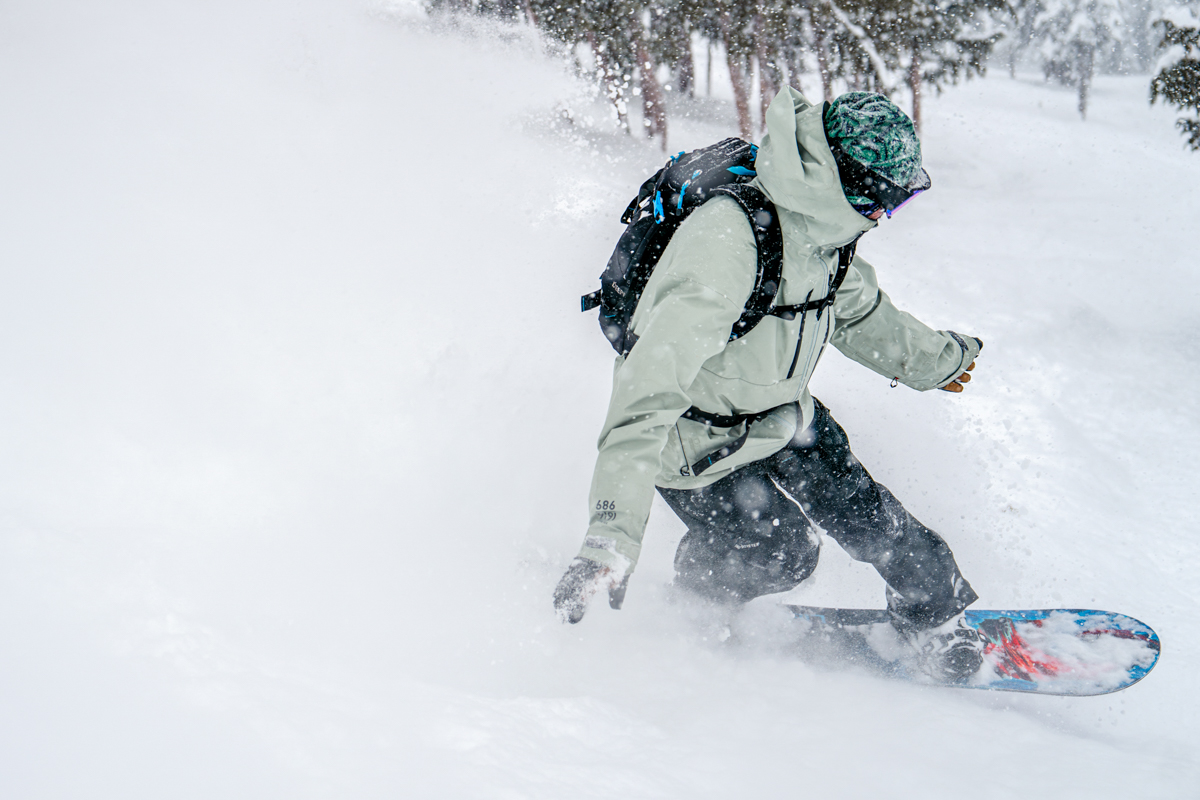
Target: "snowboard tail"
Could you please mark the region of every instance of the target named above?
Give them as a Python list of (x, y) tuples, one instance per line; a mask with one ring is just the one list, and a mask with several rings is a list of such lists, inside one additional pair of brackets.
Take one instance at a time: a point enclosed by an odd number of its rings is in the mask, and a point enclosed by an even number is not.
[[(1143, 679), (1156, 664), (1161, 648), (1158, 636), (1149, 626), (1131, 617), (1106, 611), (1078, 609), (1044, 609), (1040, 610), (966, 610), (966, 623), (977, 631), (983, 644), (984, 664), (976, 674), (962, 683), (946, 684), (968, 688), (1074, 696), (1102, 695), (1124, 689)], [(819, 662), (856, 664), (888, 677), (925, 683), (939, 683), (918, 670), (914, 655), (894, 630), (886, 610), (842, 609), (786, 606), (804, 628), (797, 645), (803, 655)]]

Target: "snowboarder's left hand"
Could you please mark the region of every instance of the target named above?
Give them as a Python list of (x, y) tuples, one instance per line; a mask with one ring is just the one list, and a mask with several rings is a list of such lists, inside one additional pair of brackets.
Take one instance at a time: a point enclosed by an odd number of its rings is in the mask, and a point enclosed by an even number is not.
[(578, 623), (583, 617), (590, 599), (597, 591), (604, 589), (608, 590), (610, 607), (620, 609), (622, 605), (628, 581), (628, 575), (621, 578), (610, 568), (590, 559), (577, 557), (572, 562), (556, 587), (554, 594), (554, 605), (561, 621), (573, 624)]
[(977, 337), (965, 337), (952, 331), (946, 331), (959, 345), (963, 351), (965, 361), (968, 356), (971, 362), (963, 372), (949, 383), (941, 387), (942, 390), (954, 393), (960, 393), (964, 390), (965, 386), (971, 379), (970, 371), (975, 368), (975, 358), (983, 347), (983, 341)]

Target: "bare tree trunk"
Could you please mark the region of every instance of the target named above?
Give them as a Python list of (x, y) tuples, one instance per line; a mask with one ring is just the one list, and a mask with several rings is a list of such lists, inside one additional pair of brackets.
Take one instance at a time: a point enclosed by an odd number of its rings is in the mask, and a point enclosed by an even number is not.
[(655, 75), (654, 66), (644, 42), (639, 36), (636, 46), (641, 89), (643, 116), (643, 125), (647, 138), (652, 138), (656, 135), (661, 135), (663, 152), (667, 151), (667, 120), (662, 90)]
[(778, 67), (772, 58), (768, 55), (767, 38), (763, 19), (760, 13), (755, 18), (755, 33), (756, 55), (759, 67), (760, 81), (760, 111), (762, 129), (766, 128), (766, 114), (771, 102), (780, 89), (780, 79)]
[(788, 84), (799, 92), (804, 93), (800, 81), (800, 74), (802, 70), (802, 55), (798, 47), (794, 47), (789, 50), (787, 63), (788, 67)]
[(679, 73), (677, 89), (679, 93), (694, 98), (695, 74), (695, 67), (690, 30), (684, 25), (680, 33), (680, 48), (681, 56), (678, 67)]
[(706, 96), (711, 97), (712, 83), (712, 67), (713, 45), (711, 40), (706, 40)]
[(531, 0), (523, 0), (524, 10), (530, 24), (535, 28), (537, 28), (539, 24), (537, 16), (533, 8), (532, 7)]
[(828, 44), (825, 32), (819, 31), (816, 37), (816, 52), (818, 63), (818, 69), (821, 81), (823, 93), (824, 102), (832, 102), (833, 98), (832, 83), (832, 78), (829, 67), (829, 55)]
[(912, 54), (909, 73), (909, 84), (912, 96), (912, 120), (918, 137), (921, 132), (921, 88), (922, 80), (920, 46), (914, 42), (912, 46)]
[(594, 33), (588, 32), (587, 39), (594, 55), (598, 72), (603, 79), (606, 87), (606, 93), (615, 108), (619, 125), (626, 133), (630, 132), (624, 97), (623, 77), (611, 68), (605, 55)]
[(1079, 95), (1078, 108), (1082, 119), (1086, 120), (1086, 116), (1090, 86), (1093, 78), (1094, 68), (1094, 47), (1089, 45), (1077, 45), (1077, 61), (1079, 73)]
[(750, 110), (750, 92), (748, 71), (745, 59), (727, 52), (727, 62), (730, 73), (740, 133), (743, 139), (750, 140), (753, 136), (753, 122)]
[(750, 111), (749, 98), (749, 89), (744, 57), (734, 54), (728, 29), (729, 23), (727, 14), (721, 14), (719, 18), (720, 22), (720, 29), (725, 47), (727, 60), (738, 118), (739, 131), (743, 139), (750, 140), (753, 136), (753, 124)]

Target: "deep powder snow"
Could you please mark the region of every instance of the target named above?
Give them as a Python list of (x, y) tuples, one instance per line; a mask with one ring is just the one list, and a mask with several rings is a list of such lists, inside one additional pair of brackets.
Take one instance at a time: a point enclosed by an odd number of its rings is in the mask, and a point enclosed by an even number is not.
[[(789, 633), (770, 597), (751, 604), (741, 621), (762, 646), (727, 649), (718, 625), (667, 589), (681, 524), (657, 505), (623, 612), (597, 604), (579, 627), (558, 625), (549, 592), (584, 534), (586, 492), (610, 383), (611, 351), (576, 299), (595, 286), (632, 188), (663, 159), (653, 146), (611, 131), (604, 108), (523, 30), (432, 32), (410, 7), (294, 0), (192, 2), (17, 0), (0, 5), (0, 449), (0, 792), (5, 798), (372, 797), (504, 798), (931, 797), (1073, 797), (1194, 797), (1200, 736), (1200, 552), (1195, 532), (1200, 283), (1194, 270), (1200, 158), (1182, 150), (1169, 110), (1147, 106), (1146, 76), (1098, 78), (1087, 123), (1078, 120), (1071, 91), (997, 74), (929, 100), (923, 146), (934, 187), (860, 244), (896, 303), (937, 327), (978, 334), (987, 344), (963, 396), (901, 389), (833, 354), (813, 381), (872, 473), (949, 541), (985, 607), (1091, 607), (1123, 612), (1152, 624), (1165, 643), (1159, 666), (1137, 687), (1103, 698), (1051, 698), (922, 688), (798, 664), (773, 646)], [(816, 576), (786, 599), (813, 605), (879, 606), (882, 584), (829, 542)], [(702, 146), (733, 132), (729, 103), (719, 96), (675, 109), (671, 150)]]

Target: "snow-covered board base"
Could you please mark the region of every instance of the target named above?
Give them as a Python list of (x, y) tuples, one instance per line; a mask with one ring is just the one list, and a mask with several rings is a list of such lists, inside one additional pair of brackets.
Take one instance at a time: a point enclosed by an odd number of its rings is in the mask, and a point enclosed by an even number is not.
[[(1158, 637), (1150, 627), (1132, 617), (1105, 611), (1069, 609), (1037, 610), (966, 610), (966, 619), (984, 641), (985, 664), (969, 681), (952, 685), (969, 688), (1078, 696), (1106, 694), (1124, 689), (1145, 677), (1156, 663), (1161, 649)], [(787, 606), (802, 626), (797, 646), (805, 660), (834, 664), (845, 663), (860, 665), (889, 677), (924, 683), (936, 683), (917, 669), (911, 651), (899, 638), (883, 610), (822, 608)]]

